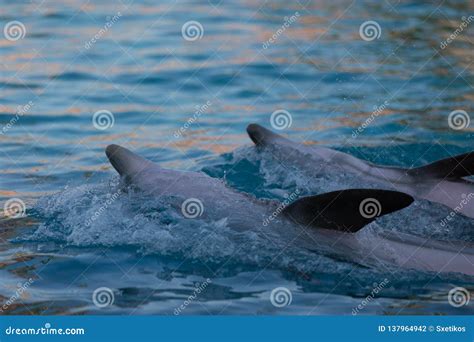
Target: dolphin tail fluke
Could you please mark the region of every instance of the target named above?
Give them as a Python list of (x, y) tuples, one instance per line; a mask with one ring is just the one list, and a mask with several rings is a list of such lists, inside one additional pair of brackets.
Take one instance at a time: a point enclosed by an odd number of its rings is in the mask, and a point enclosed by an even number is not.
[(309, 226), (347, 232), (356, 232), (379, 217), (402, 209), (410, 205), (414, 200), (410, 195), (395, 191), (368, 189), (351, 189), (347, 190), (336, 191), (314, 196), (305, 197), (297, 200), (284, 209), (284, 213), (288, 218), (305, 227)]
[(474, 152), (471, 152), (463, 154), (437, 161), (422, 167), (415, 168), (408, 170), (408, 174), (415, 176), (430, 176), (444, 179), (446, 178), (451, 179), (455, 179), (469, 176), (474, 175)]

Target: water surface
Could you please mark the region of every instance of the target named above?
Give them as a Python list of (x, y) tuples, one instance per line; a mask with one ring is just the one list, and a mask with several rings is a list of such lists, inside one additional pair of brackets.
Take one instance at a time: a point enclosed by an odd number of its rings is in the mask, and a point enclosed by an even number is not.
[[(293, 124), (280, 132), (294, 140), (336, 148), (380, 164), (410, 167), (473, 150), (473, 125), (457, 130), (450, 128), (447, 115), (457, 109), (473, 114), (473, 29), (470, 25), (443, 49), (441, 45), (474, 11), (473, 3), (462, 1), (420, 3), (416, 1), (324, 1), (314, 2), (262, 1), (123, 1), (62, 1), (48, 2), (34, 1), (1, 1), (0, 20), (2, 27), (13, 20), (23, 23), (26, 35), (20, 40), (1, 39), (0, 93), (1, 157), (0, 202), (18, 197), (26, 204), (26, 217), (0, 220), (0, 297), (5, 304), (31, 278), (31, 286), (3, 312), (10, 314), (173, 314), (205, 282), (205, 288), (179, 314), (349, 314), (386, 278), (388, 283), (358, 314), (473, 314), (472, 305), (455, 308), (447, 302), (448, 291), (457, 285), (474, 290), (473, 277), (395, 269), (388, 266), (369, 267), (326, 255), (312, 253), (297, 247), (282, 248), (255, 230), (237, 234), (223, 223), (184, 219), (147, 198), (139, 200), (125, 192), (102, 209), (120, 187), (116, 173), (107, 161), (103, 150), (110, 143), (123, 144), (167, 168), (198, 171), (223, 179), (229, 186), (261, 198), (283, 199), (298, 188), (305, 195), (362, 185), (347, 175), (323, 174), (316, 179), (255, 152), (245, 132), (246, 125), (254, 121), (270, 128), (270, 115), (280, 108), (290, 112)], [(474, 241), (472, 221), (458, 216), (448, 228), (437, 224), (450, 210), (418, 200), (412, 207), (369, 226), (366, 234), (382, 230), (402, 231), (443, 240)], [(101, 309), (93, 303), (92, 293), (103, 286), (114, 292), (114, 304)], [(291, 290), (292, 304), (281, 308), (271, 304), (270, 293), (279, 286)], [(370, 19), (380, 25), (380, 37), (369, 42), (361, 38), (358, 28)], [(104, 109), (113, 113), (114, 125), (103, 130), (93, 124), (93, 114)], [(202, 38), (185, 40), (181, 28), (187, 21), (197, 21), (202, 27)], [(377, 116), (361, 133), (353, 134), (380, 107)], [(99, 210), (101, 215), (89, 225), (88, 220)]]

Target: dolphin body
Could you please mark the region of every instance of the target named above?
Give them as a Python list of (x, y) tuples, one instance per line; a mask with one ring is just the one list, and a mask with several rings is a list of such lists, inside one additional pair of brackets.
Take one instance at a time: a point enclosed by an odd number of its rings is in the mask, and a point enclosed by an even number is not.
[(474, 175), (474, 152), (468, 153), (445, 159), (421, 167), (408, 169), (375, 165), (345, 153), (324, 147), (312, 147), (291, 141), (257, 124), (250, 124), (246, 129), (251, 139), (258, 147), (269, 151), (271, 155), (283, 164), (288, 163), (301, 169), (311, 171), (326, 168), (334, 172), (348, 173), (370, 182), (379, 188), (394, 190), (409, 194), (414, 197), (442, 204), (467, 217), (474, 218), (474, 183), (463, 178)]
[[(106, 154), (112, 165), (126, 182), (149, 194), (169, 200), (174, 207), (182, 209), (187, 199), (199, 199), (202, 205), (200, 218), (214, 221), (225, 220), (232, 229), (241, 230), (260, 229), (267, 237), (281, 240), (311, 250), (344, 255), (351, 254), (355, 261), (367, 264), (383, 262), (405, 267), (438, 272), (459, 272), (473, 275), (474, 255), (463, 255), (455, 248), (432, 251), (432, 247), (414, 243), (407, 243), (399, 239), (391, 240), (377, 234), (368, 239), (372, 242), (367, 244), (367, 238), (361, 229), (379, 217), (407, 207), (413, 202), (413, 198), (406, 194), (389, 190), (365, 189), (356, 189), (336, 191), (314, 196), (303, 197), (290, 204), (281, 203), (273, 200), (261, 200), (229, 188), (220, 180), (199, 172), (187, 172), (165, 169), (123, 147), (116, 145), (111, 145), (106, 148)], [(362, 203), (368, 199), (380, 204), (375, 215), (368, 215), (361, 210)], [(279, 213), (274, 220), (268, 221), (269, 216), (275, 217), (274, 213)], [(394, 258), (398, 253), (404, 257)], [(264, 225), (265, 220), (271, 224)], [(446, 259), (451, 261), (446, 265)]]

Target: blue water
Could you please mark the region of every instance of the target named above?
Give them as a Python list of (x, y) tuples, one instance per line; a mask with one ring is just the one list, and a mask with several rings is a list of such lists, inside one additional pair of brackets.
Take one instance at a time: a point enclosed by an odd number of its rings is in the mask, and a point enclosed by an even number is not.
[[(474, 14), (474, 4), (463, 1), (422, 3), (415, 1), (325, 1), (313, 2), (201, 1), (47, 2), (35, 1), (1, 1), (0, 24), (20, 20), (27, 30), (22, 40), (1, 39), (0, 126), (5, 128), (15, 117), (18, 105), (31, 107), (0, 135), (1, 155), (0, 203), (16, 197), (26, 203), (26, 217), (0, 220), (0, 298), (4, 304), (27, 279), (33, 284), (3, 312), (10, 314), (172, 314), (206, 281), (206, 288), (179, 314), (349, 314), (372, 292), (374, 285), (388, 278), (388, 284), (359, 314), (472, 314), (472, 304), (456, 308), (448, 304), (447, 294), (455, 285), (474, 290), (474, 278), (458, 274), (441, 274), (362, 265), (293, 247), (282, 250), (255, 232), (235, 233), (222, 222), (204, 222), (180, 218), (174, 213), (157, 207), (153, 199), (131, 197), (127, 192), (114, 200), (91, 225), (85, 223), (120, 187), (117, 176), (105, 157), (104, 148), (111, 143), (127, 146), (167, 168), (200, 171), (223, 179), (229, 186), (262, 198), (280, 199), (300, 187), (306, 195), (359, 185), (359, 181), (339, 175), (327, 175), (316, 180), (297, 172), (284, 170), (267, 156), (256, 153), (244, 130), (253, 121), (270, 128), (270, 114), (280, 108), (291, 113), (292, 125), (281, 132), (296, 141), (333, 147), (380, 164), (414, 166), (473, 149), (473, 125), (455, 131), (448, 126), (448, 113), (461, 109), (473, 114), (473, 27), (469, 27), (444, 49), (439, 46), (461, 23), (462, 17)], [(399, 230), (419, 235), (433, 234), (437, 239), (474, 241), (472, 220), (457, 216), (449, 228), (433, 228), (450, 210), (418, 200), (411, 208), (378, 221), (371, 229)], [(361, 23), (374, 19), (381, 27), (380, 39), (365, 42), (358, 33)], [(281, 308), (271, 304), (269, 293), (278, 286), (291, 290), (292, 304)], [(113, 304), (101, 309), (92, 300), (94, 289), (107, 286), (114, 294)], [(201, 39), (185, 41), (180, 28), (193, 19), (204, 27)], [(93, 114), (101, 109), (113, 113), (114, 125), (102, 131), (93, 125)], [(355, 139), (351, 134), (386, 100), (386, 109)], [(262, 47), (297, 11), (300, 16), (266, 48)], [(204, 105), (208, 105), (188, 128), (186, 124)], [(105, 33), (100, 31), (109, 22), (114, 21)], [(175, 133), (186, 126), (182, 136)]]

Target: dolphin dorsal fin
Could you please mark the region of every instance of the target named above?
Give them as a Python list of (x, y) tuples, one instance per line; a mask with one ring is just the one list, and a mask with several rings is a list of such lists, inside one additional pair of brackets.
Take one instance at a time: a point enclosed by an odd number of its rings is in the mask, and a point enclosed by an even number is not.
[(444, 159), (437, 161), (422, 167), (415, 168), (408, 170), (408, 174), (415, 176), (432, 176), (438, 178), (460, 178), (469, 176), (474, 175), (474, 152), (467, 153)]
[(287, 140), (287, 139), (273, 132), (258, 124), (252, 123), (247, 126), (247, 132), (250, 138), (257, 146), (261, 146), (266, 145), (273, 141), (278, 140)]
[(107, 147), (105, 152), (109, 160), (112, 165), (121, 176), (124, 176), (129, 178), (133, 178), (148, 167), (157, 167), (157, 165), (152, 162), (121, 146), (113, 144), (108, 146)]
[(309, 226), (317, 228), (323, 228), (333, 230), (349, 232), (356, 232), (379, 217), (407, 207), (413, 202), (413, 198), (406, 194), (397, 191), (366, 189), (350, 189), (325, 193), (320, 195), (305, 197), (297, 200), (284, 209), (283, 212), (289, 219), (305, 227)]

